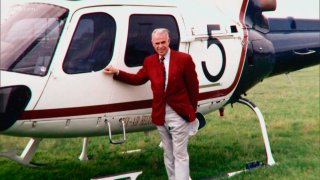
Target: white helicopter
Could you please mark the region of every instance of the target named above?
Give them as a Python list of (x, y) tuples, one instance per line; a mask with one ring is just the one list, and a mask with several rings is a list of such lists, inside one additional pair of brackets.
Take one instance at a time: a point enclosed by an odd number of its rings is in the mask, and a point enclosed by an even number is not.
[[(276, 0), (236, 0), (231, 7), (222, 0), (206, 0), (202, 3), (190, 1), (180, 1), (114, 0), (29, 0), (23, 3), (13, 6), (1, 23), (0, 99), (0, 134), (31, 138), (25, 149), (20, 156), (9, 152), (0, 154), (25, 165), (33, 166), (32, 159), (42, 138), (57, 138), (102, 136), (109, 135), (111, 143), (119, 144), (126, 141), (126, 133), (151, 130), (156, 128), (151, 122), (151, 106), (152, 96), (149, 83), (136, 87), (117, 82), (102, 72), (103, 68), (111, 64), (129, 72), (136, 72), (141, 66), (145, 57), (153, 53), (150, 34), (154, 28), (163, 27), (170, 29), (171, 48), (191, 54), (195, 62), (200, 84), (200, 95), (197, 112), (204, 114), (217, 110), (223, 111), (225, 105), (239, 102), (245, 104), (255, 111), (260, 123), (265, 145), (268, 165), (275, 164), (272, 154), (263, 117), (259, 109), (250, 101), (240, 96), (265, 78), (319, 64), (320, 57), (319, 20), (305, 20), (290, 18), (268, 19), (261, 13), (276, 10)], [(85, 161), (88, 139), (84, 138), (83, 150), (79, 158)], [(115, 134), (123, 134), (123, 139), (115, 140), (111, 137)]]

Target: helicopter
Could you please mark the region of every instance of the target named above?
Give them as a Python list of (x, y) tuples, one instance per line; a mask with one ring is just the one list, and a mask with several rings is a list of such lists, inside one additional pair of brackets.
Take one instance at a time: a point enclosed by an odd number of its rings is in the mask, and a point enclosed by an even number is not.
[[(207, 0), (202, 3), (188, 1), (106, 0), (29, 0), (11, 7), (6, 17), (1, 20), (0, 100), (0, 134), (21, 137), (31, 137), (29, 142), (20, 156), (11, 152), (0, 154), (24, 165), (33, 166), (32, 159), (43, 138), (61, 138), (84, 137), (83, 148), (79, 160), (87, 160), (88, 137), (108, 135), (111, 143), (120, 144), (125, 142), (127, 133), (146, 131), (156, 129), (151, 120), (151, 109), (152, 95), (149, 83), (136, 87), (117, 82), (102, 72), (105, 67), (112, 64), (128, 72), (136, 72), (142, 65), (145, 58), (154, 52), (151, 43), (151, 31), (159, 26), (170, 30), (170, 48), (191, 54), (193, 58), (198, 76), (200, 93), (197, 111), (204, 115), (217, 110), (222, 113), (226, 105), (237, 103), (245, 104), (256, 113), (261, 127), (266, 153), (268, 165), (275, 165), (268, 138), (266, 126), (262, 113), (254, 103), (242, 97), (246, 92), (265, 79), (274, 76), (291, 72), (320, 64), (320, 19), (268, 18), (262, 13), (276, 10), (277, 4), (276, 0), (236, 0), (231, 6), (220, 0)], [(115, 140), (112, 136), (116, 134), (124, 135), (121, 140)]]

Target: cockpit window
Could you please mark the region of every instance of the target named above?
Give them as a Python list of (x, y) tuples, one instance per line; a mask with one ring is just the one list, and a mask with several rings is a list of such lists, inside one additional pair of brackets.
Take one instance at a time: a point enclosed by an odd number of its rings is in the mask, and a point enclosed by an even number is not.
[(63, 65), (63, 69), (66, 73), (70, 74), (74, 74), (83, 73), (102, 70), (111, 60), (113, 54), (114, 42), (115, 42), (116, 26), (115, 20), (109, 15), (105, 13), (90, 13), (82, 16), (79, 21), (71, 42), (66, 56)]
[(6, 18), (1, 20), (1, 50), (0, 69), (3, 70), (42, 76), (46, 75), (48, 69), (51, 61), (67, 17), (68, 11), (67, 9), (57, 6), (46, 4), (41, 4), (34, 3), (28, 4), (14, 6), (10, 11), (10, 15)]

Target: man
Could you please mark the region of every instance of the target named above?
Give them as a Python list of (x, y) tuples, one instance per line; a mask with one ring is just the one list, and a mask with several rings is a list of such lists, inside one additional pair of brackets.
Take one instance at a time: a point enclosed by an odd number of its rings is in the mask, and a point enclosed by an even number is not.
[(152, 44), (156, 53), (145, 58), (143, 66), (136, 74), (131, 74), (117, 69), (111, 66), (105, 68), (103, 73), (110, 74), (114, 74), (114, 79), (134, 85), (140, 85), (145, 83), (150, 80), (153, 94), (152, 109), (152, 122), (156, 125), (161, 137), (161, 141), (164, 151), (164, 161), (169, 180), (189, 180), (189, 157), (187, 148), (190, 130), (199, 122), (195, 121), (199, 90), (199, 83), (195, 69), (195, 65), (190, 55), (170, 49), (169, 46), (170, 43), (169, 32), (166, 28), (158, 28), (153, 31), (151, 37)]

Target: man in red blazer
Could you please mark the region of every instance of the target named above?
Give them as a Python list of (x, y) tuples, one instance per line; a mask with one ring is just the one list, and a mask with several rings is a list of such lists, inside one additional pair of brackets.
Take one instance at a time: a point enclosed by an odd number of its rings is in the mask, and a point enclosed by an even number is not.
[(168, 29), (162, 28), (157, 28), (152, 33), (152, 44), (156, 53), (145, 58), (142, 68), (135, 74), (128, 73), (109, 66), (104, 69), (104, 73), (109, 74), (114, 74), (114, 79), (133, 85), (140, 85), (145, 83), (150, 80), (153, 94), (152, 109), (152, 121), (157, 127), (159, 131), (164, 152), (164, 160), (168, 176), (170, 180), (189, 180), (189, 157), (187, 149), (190, 128), (194, 127), (197, 123), (195, 114), (197, 109), (199, 90), (199, 83), (196, 72), (194, 63), (191, 56), (188, 54), (176, 51), (169, 48), (170, 41)]

